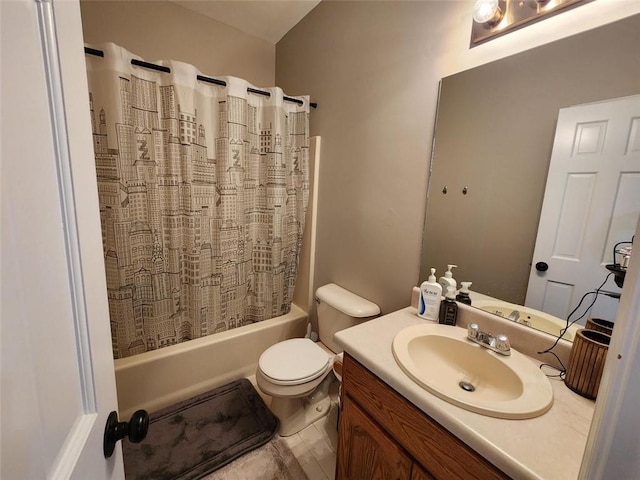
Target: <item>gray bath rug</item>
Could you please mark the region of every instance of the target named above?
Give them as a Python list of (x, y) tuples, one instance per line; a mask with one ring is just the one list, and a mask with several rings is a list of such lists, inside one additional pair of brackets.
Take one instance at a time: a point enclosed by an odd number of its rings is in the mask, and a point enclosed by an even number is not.
[(293, 453), (282, 438), (276, 435), (272, 440), (263, 446), (245, 455), (213, 473), (204, 477), (202, 480), (308, 480), (307, 476)]
[(247, 379), (242, 379), (151, 414), (147, 438), (139, 444), (123, 443), (125, 473), (127, 480), (188, 480), (199, 479), (220, 468), (242, 455), (263, 445), (273, 437), (277, 429), (278, 420), (269, 410), (251, 384)]

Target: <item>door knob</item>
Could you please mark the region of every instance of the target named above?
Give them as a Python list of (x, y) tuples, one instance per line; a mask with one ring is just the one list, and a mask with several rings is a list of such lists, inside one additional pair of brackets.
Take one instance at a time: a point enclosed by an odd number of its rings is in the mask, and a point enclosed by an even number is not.
[(146, 436), (149, 424), (149, 418), (148, 413), (144, 410), (137, 410), (131, 417), (130, 422), (118, 422), (118, 415), (115, 410), (110, 413), (105, 427), (103, 443), (103, 451), (105, 458), (109, 458), (113, 453), (117, 441), (127, 437), (131, 443), (140, 443)]
[(549, 267), (547, 263), (545, 262), (537, 262), (535, 265), (536, 270), (540, 272), (544, 272), (548, 270)]

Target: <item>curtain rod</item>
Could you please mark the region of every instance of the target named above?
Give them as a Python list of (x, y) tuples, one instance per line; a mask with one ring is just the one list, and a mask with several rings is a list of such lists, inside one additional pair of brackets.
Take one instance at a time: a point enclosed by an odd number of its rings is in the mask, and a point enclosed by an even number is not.
[[(131, 59), (131, 64), (165, 73), (171, 73), (171, 68), (135, 59)], [(223, 86), (228, 84), (224, 81), (213, 78), (201, 75), (197, 75), (197, 80), (216, 85)], [(85, 54), (101, 57), (104, 57), (104, 52), (100, 50), (88, 47), (84, 47)], [(247, 92), (264, 96), (269, 97), (271, 96), (270, 92), (247, 87)], [(284, 95), (283, 100), (295, 103), (299, 105), (303, 105), (304, 101)], [(311, 101), (310, 106), (315, 109), (317, 108), (317, 103)]]

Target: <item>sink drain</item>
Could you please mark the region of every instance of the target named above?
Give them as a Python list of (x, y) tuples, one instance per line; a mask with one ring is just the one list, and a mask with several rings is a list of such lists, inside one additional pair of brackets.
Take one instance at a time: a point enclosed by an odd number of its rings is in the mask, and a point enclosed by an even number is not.
[(460, 381), (459, 384), (460, 388), (468, 392), (472, 392), (475, 391), (475, 387), (470, 383), (466, 381), (462, 380), (464, 381)]

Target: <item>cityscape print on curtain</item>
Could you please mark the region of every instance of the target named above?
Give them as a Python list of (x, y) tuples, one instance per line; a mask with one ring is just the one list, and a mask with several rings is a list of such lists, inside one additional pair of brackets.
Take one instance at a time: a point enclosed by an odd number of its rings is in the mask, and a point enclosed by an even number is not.
[(304, 105), (283, 100), (281, 88), (266, 88), (270, 96), (248, 93), (249, 82), (233, 77), (216, 77), (228, 84), (222, 87), (197, 80), (198, 70), (191, 65), (173, 61), (153, 62), (171, 68), (168, 74), (131, 65), (132, 54), (113, 44), (103, 44), (104, 58), (86, 55), (100, 213), (114, 358), (121, 358), (271, 318), (289, 312), (293, 292), (309, 191), (309, 97), (298, 97)]

